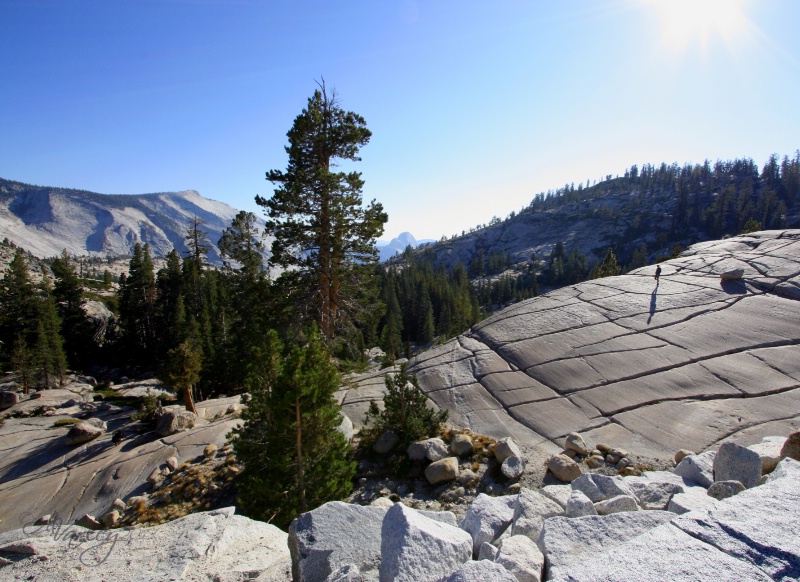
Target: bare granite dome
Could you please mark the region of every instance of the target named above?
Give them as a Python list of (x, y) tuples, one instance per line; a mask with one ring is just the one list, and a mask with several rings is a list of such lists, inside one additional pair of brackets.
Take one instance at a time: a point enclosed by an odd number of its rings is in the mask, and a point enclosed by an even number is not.
[[(554, 450), (567, 434), (578, 431), (590, 442), (609, 442), (642, 456), (671, 457), (680, 448), (701, 451), (732, 437), (741, 442), (755, 442), (766, 434), (787, 434), (800, 425), (800, 230), (761, 232), (692, 246), (678, 258), (663, 263), (659, 284), (654, 279), (655, 265), (621, 276), (605, 278), (565, 287), (500, 311), (464, 334), (409, 361), (409, 371), (417, 375), (421, 387), (437, 405), (450, 411), (450, 422), (493, 437), (511, 436), (518, 442)], [(381, 372), (360, 379), (360, 387), (341, 393), (345, 410), (357, 422), (371, 398), (379, 397), (383, 382)], [(719, 274), (742, 268), (742, 279), (724, 282)]]

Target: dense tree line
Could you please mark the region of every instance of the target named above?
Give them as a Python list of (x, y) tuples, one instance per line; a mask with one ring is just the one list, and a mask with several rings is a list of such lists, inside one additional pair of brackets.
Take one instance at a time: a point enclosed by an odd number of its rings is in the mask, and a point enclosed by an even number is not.
[(480, 312), (477, 294), (467, 275), (464, 265), (459, 263), (449, 272), (443, 267), (434, 268), (433, 256), (424, 254), (416, 256), (409, 247), (404, 254), (403, 266), (380, 266), (378, 271), (381, 287), (381, 298), (385, 306), (385, 314), (380, 318), (375, 335), (379, 340), (380, 345), (391, 359), (405, 354), (407, 344), (428, 344), (436, 337), (450, 337), (462, 332), (479, 320)]
[[(64, 378), (67, 370), (67, 362), (62, 331), (62, 320), (58, 312), (57, 295), (47, 271), (42, 271), (42, 281), (36, 285), (31, 280), (26, 254), (17, 248), (0, 286), (0, 340), (2, 347), (2, 362), (19, 373), (25, 394), (33, 387), (50, 387), (58, 385)], [(64, 297), (62, 287), (58, 296)]]

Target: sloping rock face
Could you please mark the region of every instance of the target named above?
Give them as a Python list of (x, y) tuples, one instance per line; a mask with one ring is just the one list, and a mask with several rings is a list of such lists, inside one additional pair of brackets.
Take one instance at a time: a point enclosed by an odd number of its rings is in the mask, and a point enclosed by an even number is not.
[[(125, 500), (149, 491), (148, 477), (156, 470), (163, 470), (168, 459), (175, 457), (178, 464), (203, 456), (204, 447), (212, 443), (222, 448), (227, 442), (226, 435), (242, 421), (228, 415), (213, 422), (203, 419), (213, 417), (204, 410), (219, 408), (226, 410), (240, 401), (240, 396), (197, 403), (200, 419), (195, 427), (163, 438), (130, 420), (131, 409), (114, 406), (108, 403), (91, 401), (91, 386), (87, 392), (63, 389), (42, 391), (39, 399), (21, 399), (19, 403), (4, 413), (29, 412), (40, 406), (50, 407), (54, 415), (6, 418), (0, 430), (0, 533), (21, 527), (46, 514), (56, 516), (68, 525), (85, 514), (99, 517), (111, 510), (115, 499)], [(79, 445), (68, 445), (69, 426), (55, 427), (54, 422), (61, 419), (90, 415), (93, 422), (106, 422), (107, 430), (97, 438)], [(113, 434), (122, 429), (125, 439), (117, 445), (113, 440)]]
[[(800, 230), (761, 232), (692, 246), (678, 258), (662, 263), (660, 283), (653, 280), (655, 265), (622, 276), (605, 278), (570, 286), (509, 307), (477, 325), (468, 332), (409, 361), (409, 368), (431, 400), (450, 413), (450, 422), (496, 438), (510, 436), (523, 445), (551, 445), (576, 431), (589, 442), (621, 443), (634, 455), (671, 458), (678, 448), (702, 451), (730, 437), (747, 446), (768, 434), (787, 434), (800, 427), (800, 324)], [(359, 387), (340, 394), (346, 411), (350, 405), (355, 419), (367, 400), (382, 390), (375, 372)], [(719, 274), (738, 268), (745, 270), (741, 280), (722, 281)]]
[(272, 525), (235, 515), (233, 507), (186, 516), (163, 525), (149, 528), (123, 529), (95, 532), (76, 526), (57, 528), (49, 526), (32, 526), (0, 534), (0, 551), (12, 561), (0, 570), (0, 578), (7, 580), (54, 580), (87, 582), (105, 580), (128, 581), (153, 580), (205, 580), (236, 581), (256, 578), (267, 581), (290, 580), (290, 560), (286, 533)]

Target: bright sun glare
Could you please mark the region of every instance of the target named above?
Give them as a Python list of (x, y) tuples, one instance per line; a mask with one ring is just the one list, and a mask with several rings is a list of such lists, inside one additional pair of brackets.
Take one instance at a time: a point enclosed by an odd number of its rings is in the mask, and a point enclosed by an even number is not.
[(716, 37), (720, 37), (729, 46), (745, 26), (744, 0), (655, 0), (654, 6), (658, 12), (661, 25), (663, 42), (670, 48), (677, 52), (681, 51), (691, 44), (698, 42), (704, 47)]

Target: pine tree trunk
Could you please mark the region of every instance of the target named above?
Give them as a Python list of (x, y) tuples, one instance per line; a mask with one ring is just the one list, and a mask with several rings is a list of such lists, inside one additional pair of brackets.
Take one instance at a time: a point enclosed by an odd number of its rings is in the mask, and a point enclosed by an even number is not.
[(193, 393), (193, 386), (190, 385), (185, 388), (184, 393), (184, 401), (186, 410), (191, 412), (197, 415), (197, 410), (194, 402)]

